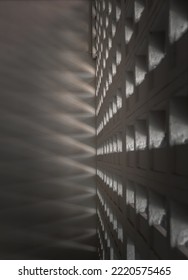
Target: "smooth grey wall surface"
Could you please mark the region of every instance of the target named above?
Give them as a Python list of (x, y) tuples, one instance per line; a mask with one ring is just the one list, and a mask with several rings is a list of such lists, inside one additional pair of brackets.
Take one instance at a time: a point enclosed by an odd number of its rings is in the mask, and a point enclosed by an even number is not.
[(96, 259), (96, 221), (95, 198), (95, 140), (94, 117), (94, 69), (88, 48), (89, 36), (89, 1), (79, 0), (60, 1), (0, 1), (0, 259)]

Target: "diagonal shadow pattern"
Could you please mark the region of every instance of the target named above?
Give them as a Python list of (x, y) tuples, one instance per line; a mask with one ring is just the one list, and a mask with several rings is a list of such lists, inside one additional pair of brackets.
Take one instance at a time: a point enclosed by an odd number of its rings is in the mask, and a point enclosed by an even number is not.
[(96, 259), (96, 226), (95, 193), (95, 137), (94, 106), (94, 66), (89, 53), (89, 1), (81, 0), (55, 1), (0, 1), (0, 8), (0, 249), (0, 259)]

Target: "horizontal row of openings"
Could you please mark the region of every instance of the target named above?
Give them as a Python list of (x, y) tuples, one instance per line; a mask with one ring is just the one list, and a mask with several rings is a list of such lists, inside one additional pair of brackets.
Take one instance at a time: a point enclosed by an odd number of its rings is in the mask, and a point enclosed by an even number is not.
[(151, 149), (164, 148), (168, 144), (172, 146), (175, 145), (182, 145), (188, 143), (188, 110), (187, 112), (188, 104), (188, 97), (175, 97), (170, 103), (169, 112), (169, 116), (167, 116), (167, 112), (162, 110), (150, 112), (148, 120), (137, 120), (134, 125), (126, 126), (126, 151), (143, 150), (148, 148)]
[(99, 169), (97, 169), (97, 175), (104, 183), (104, 184), (115, 192), (117, 192), (118, 195), (122, 197), (123, 195), (123, 189), (121, 176), (114, 174), (110, 172), (103, 171)]
[(103, 145), (99, 146), (97, 149), (97, 155), (105, 155), (113, 153), (117, 153), (122, 152), (122, 134), (120, 133), (115, 134), (112, 138), (111, 136), (108, 140), (105, 141)]

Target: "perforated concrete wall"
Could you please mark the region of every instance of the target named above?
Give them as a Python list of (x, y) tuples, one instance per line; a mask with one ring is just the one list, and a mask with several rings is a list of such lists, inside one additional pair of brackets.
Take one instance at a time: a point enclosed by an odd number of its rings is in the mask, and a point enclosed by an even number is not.
[(101, 259), (186, 259), (188, 255), (188, 113), (188, 10), (187, 1), (171, 0), (95, 0), (92, 9), (93, 57), (96, 61), (96, 120), (97, 142), (97, 191), (98, 199), (97, 208), (98, 218), (99, 254)]

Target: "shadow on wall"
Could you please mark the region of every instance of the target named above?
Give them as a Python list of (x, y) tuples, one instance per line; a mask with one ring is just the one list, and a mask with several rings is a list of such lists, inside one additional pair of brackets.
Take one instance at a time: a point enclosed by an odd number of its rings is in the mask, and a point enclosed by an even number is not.
[(0, 259), (97, 259), (96, 248), (96, 221), (95, 198), (95, 139), (94, 116), (94, 66), (89, 54), (88, 47), (89, 30), (88, 26), (89, 14), (89, 3), (83, 0), (71, 1), (64, 1), (43, 2), (4, 1), (0, 2), (0, 132), (0, 246)]

